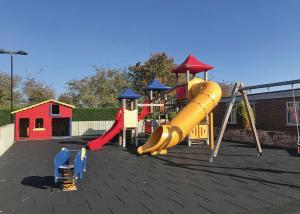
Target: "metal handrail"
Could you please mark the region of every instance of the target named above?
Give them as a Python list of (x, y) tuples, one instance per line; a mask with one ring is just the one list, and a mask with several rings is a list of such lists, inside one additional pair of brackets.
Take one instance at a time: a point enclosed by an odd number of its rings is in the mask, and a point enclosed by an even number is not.
[(281, 86), (288, 85), (300, 84), (300, 79), (296, 79), (296, 80), (285, 81), (272, 83), (264, 84), (255, 85), (251, 86), (242, 87), (241, 90), (250, 90), (264, 88), (268, 88)]

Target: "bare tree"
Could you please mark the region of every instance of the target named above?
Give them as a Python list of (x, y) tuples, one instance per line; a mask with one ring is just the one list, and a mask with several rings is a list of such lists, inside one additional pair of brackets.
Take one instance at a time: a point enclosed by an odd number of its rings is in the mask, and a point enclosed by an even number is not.
[(224, 81), (218, 83), (220, 86), (222, 90), (222, 97), (227, 97), (231, 96), (232, 90), (234, 86), (234, 82)]
[(102, 107), (108, 107), (117, 106), (118, 102), (116, 98), (121, 91), (129, 85), (126, 78), (127, 74), (125, 70), (118, 69), (114, 69), (100, 68), (95, 67), (95, 75), (87, 76), (81, 79), (77, 80), (72, 80), (68, 82), (68, 92), (62, 95), (61, 94), (61, 99), (67, 99), (77, 106), (82, 107), (89, 107), (93, 108)]
[[(11, 82), (10, 84), (11, 79), (10, 75), (4, 72), (1, 72), (0, 70), (0, 107), (5, 108), (9, 106), (11, 101)], [(19, 104), (20, 106), (22, 96), (21, 95), (20, 91), (18, 89), (21, 81), (21, 77), (15, 75), (13, 78), (13, 97), (14, 105), (18, 106)]]
[(23, 92), (27, 99), (27, 103), (30, 104), (34, 104), (49, 99), (54, 99), (55, 95), (55, 93), (53, 89), (45, 83), (39, 80), (35, 77), (27, 77), (23, 83)]

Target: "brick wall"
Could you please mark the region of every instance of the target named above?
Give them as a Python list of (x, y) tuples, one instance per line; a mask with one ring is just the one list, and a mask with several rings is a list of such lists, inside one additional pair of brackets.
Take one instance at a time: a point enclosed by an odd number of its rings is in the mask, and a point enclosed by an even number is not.
[[(264, 131), (258, 130), (258, 135), (261, 145), (268, 145), (285, 148), (289, 148), (296, 149), (297, 147), (297, 139), (295, 135), (291, 135), (287, 133), (283, 132)], [(224, 132), (223, 140), (240, 142), (251, 143), (255, 143), (253, 135), (251, 131), (239, 129), (232, 129), (228, 128), (230, 129), (226, 129), (225, 134)], [(219, 129), (220, 128), (215, 128), (215, 132), (218, 133)]]
[[(273, 131), (286, 132), (292, 134), (297, 134), (296, 126), (287, 125), (286, 116), (286, 102), (290, 102), (294, 100), (291, 98), (282, 98), (280, 99), (258, 100), (254, 101), (255, 105), (255, 109), (256, 125), (258, 130)], [(227, 107), (227, 103), (221, 103), (214, 109), (214, 124), (216, 127), (220, 127), (223, 118)], [(239, 128), (234, 124), (228, 124), (228, 128)], [(300, 97), (296, 97), (296, 101), (300, 101)]]

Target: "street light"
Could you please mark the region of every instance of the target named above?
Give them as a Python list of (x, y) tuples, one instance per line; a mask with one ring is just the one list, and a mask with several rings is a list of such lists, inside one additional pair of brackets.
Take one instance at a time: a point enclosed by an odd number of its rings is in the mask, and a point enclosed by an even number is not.
[[(13, 55), (28, 55), (28, 53), (23, 50), (14, 51), (10, 51), (2, 49), (0, 49), (0, 54), (10, 54), (11, 58), (11, 107), (10, 109), (12, 113), (13, 110)], [(11, 124), (13, 121), (13, 116), (11, 113)]]

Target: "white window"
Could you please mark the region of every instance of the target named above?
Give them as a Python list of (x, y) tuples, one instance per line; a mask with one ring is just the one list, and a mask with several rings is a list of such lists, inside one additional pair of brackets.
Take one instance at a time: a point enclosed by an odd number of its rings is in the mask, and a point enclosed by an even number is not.
[(237, 110), (238, 105), (236, 104), (234, 105), (233, 106), (232, 111), (230, 115), (228, 123), (232, 124), (236, 124), (237, 122), (236, 116)]
[(296, 110), (295, 112), (295, 107), (294, 102), (287, 102), (286, 105), (286, 111), (287, 125), (296, 125), (297, 119), (299, 124), (300, 120), (300, 103), (298, 100), (296, 103)]

